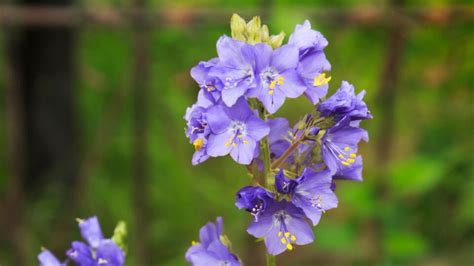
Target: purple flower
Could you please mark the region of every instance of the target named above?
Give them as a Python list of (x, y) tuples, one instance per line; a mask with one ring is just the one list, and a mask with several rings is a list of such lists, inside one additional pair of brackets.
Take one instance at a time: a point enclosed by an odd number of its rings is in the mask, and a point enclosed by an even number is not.
[(307, 88), (296, 72), (296, 68), (299, 61), (297, 48), (290, 45), (284, 45), (274, 51), (270, 46), (260, 43), (254, 46), (258, 82), (258, 86), (249, 93), (250, 96), (256, 96), (263, 104), (268, 112), (272, 114), (276, 112), (281, 107), (284, 102), (286, 97), (291, 98), (298, 98)]
[(340, 87), (337, 92), (326, 100), (321, 103), (318, 109), (322, 116), (334, 116), (334, 121), (339, 121), (347, 116), (351, 121), (355, 121), (367, 119), (373, 118), (371, 114), (367, 107), (366, 103), (362, 100), (365, 94), (365, 90), (361, 91), (357, 96), (354, 92), (354, 87), (349, 83), (347, 81), (343, 81)]
[(248, 233), (258, 238), (263, 237), (267, 248), (267, 252), (272, 255), (277, 255), (288, 249), (293, 250), (293, 244), (302, 245), (310, 243), (314, 240), (313, 232), (307, 222), (304, 220), (305, 216), (301, 209), (298, 208), (291, 203), (285, 200), (279, 201), (281, 202), (270, 201), (265, 211), (260, 216), (259, 221), (253, 221), (249, 226), (247, 230)]
[(202, 61), (197, 65), (191, 69), (191, 75), (195, 81), (199, 84), (199, 86), (205, 97), (212, 101), (218, 101), (221, 97), (221, 92), (223, 85), (221, 81), (216, 77), (209, 75), (210, 70), (219, 62), (218, 58), (214, 58), (208, 61)]
[(357, 146), (361, 140), (368, 141), (368, 136), (367, 131), (357, 127), (352, 126), (350, 123), (349, 118), (345, 118), (339, 122), (325, 133), (321, 140), (321, 147), (322, 157), (326, 165), (332, 174), (341, 173), (348, 170), (347, 168), (356, 166)]
[(237, 162), (241, 164), (250, 164), (257, 152), (257, 142), (269, 134), (269, 128), (249, 107), (246, 101), (242, 98), (233, 106), (229, 108), (221, 105), (214, 106), (208, 109), (206, 116), (211, 132), (207, 145), (207, 154), (214, 157), (226, 155), (230, 153), (231, 157)]
[(321, 98), (327, 95), (328, 87), (328, 83), (331, 79), (331, 77), (326, 77), (326, 72), (330, 70), (331, 66), (327, 59), (322, 51), (315, 51), (306, 54), (301, 60), (298, 66), (297, 71), (301, 78), (304, 82), (307, 87), (305, 94), (310, 101), (314, 104), (318, 103)]
[(83, 266), (99, 265), (110, 266), (119, 266), (124, 265), (125, 257), (124, 253), (117, 244), (110, 239), (104, 238), (97, 218), (96, 216), (83, 220), (79, 220), (79, 227), (83, 238), (87, 241), (88, 245), (79, 241), (74, 241), (71, 248), (65, 254), (78, 265)]
[(254, 66), (255, 62), (254, 55), (253, 46), (240, 41), (235, 40), (226, 36), (222, 36), (217, 43), (217, 50), (219, 58), (219, 62), (208, 72), (210, 76), (219, 78), (223, 86), (221, 94), (223, 102), (229, 107), (233, 106), (240, 97), (246, 94), (248, 90), (255, 87), (255, 77)]
[(337, 207), (338, 201), (336, 196), (331, 188), (332, 184), (332, 176), (329, 170), (319, 172), (315, 172), (309, 168), (305, 168), (301, 176), (295, 179), (289, 179), (285, 177), (282, 170), (276, 175), (275, 184), (278, 192), (284, 194), (289, 194), (291, 197), (291, 201), (295, 206), (300, 208), (311, 221), (312, 221), (313, 225), (317, 225), (323, 213), (327, 210)]
[(210, 222), (208, 223), (200, 229), (200, 242), (193, 241), (192, 245), (186, 253), (185, 257), (188, 262), (195, 266), (220, 265), (238, 266), (240, 263), (236, 255), (232, 254), (227, 247), (223, 244), (221, 240), (223, 228), (223, 221), (221, 217), (216, 218), (216, 224)]
[(256, 221), (258, 220), (260, 214), (264, 212), (268, 204), (268, 202), (273, 200), (273, 194), (261, 187), (246, 186), (239, 190), (236, 195), (236, 204), (237, 208), (241, 209), (245, 209), (249, 212), (254, 216)]
[(311, 29), (311, 23), (306, 19), (302, 25), (296, 25), (295, 30), (289, 37), (288, 44), (293, 45), (299, 50), (300, 57), (302, 57), (309, 53), (318, 51), (322, 51), (328, 44), (328, 42), (323, 35), (319, 32)]
[(67, 262), (61, 263), (49, 250), (43, 249), (43, 251), (38, 255), (39, 265), (42, 266), (63, 266), (67, 265)]
[(280, 157), (284, 152), (284, 151), (288, 149), (290, 145), (290, 141), (291, 135), (290, 137), (291, 130), (289, 126), (289, 122), (284, 118), (279, 117), (271, 120), (267, 120), (267, 124), (268, 124), (270, 128), (270, 132), (268, 136), (269, 143), (271, 154), (272, 159)]

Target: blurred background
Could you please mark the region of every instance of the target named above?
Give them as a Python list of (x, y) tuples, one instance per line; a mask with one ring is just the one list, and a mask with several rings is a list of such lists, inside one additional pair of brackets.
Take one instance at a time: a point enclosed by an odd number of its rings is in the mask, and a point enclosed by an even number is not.
[[(369, 0), (305, 1), (283, 0), (21, 0), (15, 1), (1, 0), (0, 11), (0, 265), (35, 265), (41, 247), (46, 247), (62, 258), (71, 241), (80, 239), (75, 218), (98, 215), (105, 235), (110, 236), (118, 220), (126, 221), (129, 228), (127, 265), (185, 265), (184, 253), (202, 225), (223, 215), (226, 230), (235, 250), (247, 265), (264, 265), (263, 246), (245, 233), (250, 216), (234, 207), (234, 193), (249, 181), (245, 168), (234, 163), (230, 157), (211, 159), (195, 168), (191, 164), (193, 148), (185, 137), (183, 114), (196, 99), (198, 88), (189, 75), (190, 68), (199, 62), (216, 56), (215, 43), (222, 34), (230, 34), (229, 19), (234, 11), (247, 19), (259, 14), (274, 34), (283, 30), (290, 35), (296, 24), (308, 19), (330, 41), (325, 53), (332, 65), (330, 93), (334, 92), (342, 80), (349, 80), (359, 90), (367, 90), (366, 100), (375, 118), (362, 124), (370, 132), (371, 142), (361, 144), (361, 153), (364, 157), (364, 183), (338, 182), (339, 208), (329, 211), (315, 229), (316, 242), (276, 257), (279, 265), (472, 265), (474, 261), (474, 33), (474, 6), (471, 1), (421, 0), (389, 1)], [(292, 123), (311, 110), (311, 104), (303, 98), (288, 100), (278, 114), (289, 117)]]

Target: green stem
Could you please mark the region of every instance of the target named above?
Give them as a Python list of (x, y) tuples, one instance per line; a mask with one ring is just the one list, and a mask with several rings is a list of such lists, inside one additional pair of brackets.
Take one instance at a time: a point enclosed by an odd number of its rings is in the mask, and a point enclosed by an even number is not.
[(276, 260), (275, 256), (269, 255), (271, 254), (266, 254), (266, 265), (269, 266), (276, 266)]

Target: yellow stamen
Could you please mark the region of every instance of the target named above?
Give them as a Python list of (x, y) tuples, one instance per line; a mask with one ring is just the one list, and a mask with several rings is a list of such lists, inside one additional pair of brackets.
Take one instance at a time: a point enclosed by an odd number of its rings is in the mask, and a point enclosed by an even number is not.
[(296, 238), (293, 234), (291, 237), (291, 241), (294, 241), (292, 242), (296, 241)]
[(268, 95), (273, 95), (274, 91), (273, 89), (271, 91), (270, 89), (268, 93), (270, 94)]
[(287, 247), (287, 249), (291, 251), (292, 249), (293, 251), (293, 247), (292, 244), (288, 243), (286, 247)]
[(285, 232), (284, 236), (285, 234), (285, 237), (289, 237), (290, 235), (290, 233), (289, 232)]
[(341, 154), (339, 154), (339, 158), (344, 159), (345, 157)]
[(237, 136), (239, 139), (243, 137), (243, 136), (244, 135), (240, 134)]
[(355, 158), (356, 158), (357, 155), (355, 153), (351, 153), (350, 156), (350, 157)]
[(350, 158), (348, 158), (347, 161), (349, 163), (353, 163), (356, 161), (354, 159)]
[(281, 237), (282, 236), (282, 232), (280, 230), (278, 233), (278, 237)]
[(248, 140), (244, 140), (243, 143), (245, 144), (249, 144)]
[(195, 150), (198, 151), (202, 149), (200, 148), (202, 148), (204, 144), (204, 140), (201, 138), (197, 138), (199, 139), (196, 139), (193, 143)]
[(281, 238), (281, 242), (284, 244), (288, 243), (287, 242), (286, 238)]
[(191, 243), (193, 246), (199, 244), (199, 242), (193, 240)]
[(232, 147), (236, 148), (235, 147), (237, 146), (236, 143), (232, 143)]
[(346, 151), (347, 151), (351, 148), (348, 146), (347, 146), (343, 149)]
[(346, 166), (350, 166), (350, 163), (343, 161), (341, 163)]
[(328, 83), (331, 79), (331, 77), (326, 78), (326, 73), (322, 73), (319, 75), (314, 77), (313, 87), (314, 86), (321, 86)]
[(284, 80), (285, 79), (281, 76), (279, 76), (277, 82), (278, 85), (282, 85)]
[(275, 85), (276, 87), (277, 81), (273, 80), (270, 84), (269, 87), (270, 89), (274, 89)]

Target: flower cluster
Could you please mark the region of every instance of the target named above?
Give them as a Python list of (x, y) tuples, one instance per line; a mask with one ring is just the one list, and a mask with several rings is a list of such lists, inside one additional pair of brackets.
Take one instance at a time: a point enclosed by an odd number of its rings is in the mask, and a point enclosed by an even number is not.
[(229, 251), (228, 245), (230, 243), (225, 235), (223, 235), (223, 218), (218, 217), (215, 224), (210, 222), (200, 229), (200, 242), (192, 241), (192, 245), (186, 253), (185, 257), (188, 262), (195, 266), (223, 265), (234, 266), (240, 266), (241, 264), (237, 256)]
[[(212, 157), (230, 155), (237, 163), (244, 164), (253, 178), (251, 186), (242, 187), (236, 194), (236, 207), (247, 211), (253, 216), (253, 220), (247, 229), (248, 233), (258, 238), (263, 238), (269, 254), (277, 255), (287, 250), (293, 250), (295, 245), (304, 245), (312, 242), (314, 237), (311, 225), (317, 225), (323, 213), (338, 206), (338, 200), (335, 193), (335, 179), (362, 181), (362, 159), (358, 152), (358, 145), (361, 140), (368, 141), (368, 133), (360, 127), (360, 121), (373, 118), (364, 100), (365, 90), (356, 95), (353, 85), (344, 81), (333, 95), (326, 98), (331, 77), (327, 74), (331, 67), (323, 51), (328, 42), (321, 33), (312, 29), (308, 21), (296, 26), (287, 43), (282, 45), (284, 34), (269, 36), (267, 25), (261, 25), (258, 16), (247, 23), (235, 14), (231, 20), (232, 37), (222, 36), (217, 42), (217, 57), (200, 63), (191, 70), (191, 75), (200, 87), (197, 102), (187, 110), (185, 117), (187, 124), (186, 134), (195, 149), (192, 164), (198, 164)], [(287, 119), (275, 115), (287, 98), (297, 98), (304, 95), (315, 107), (291, 128)]]
[(44, 249), (38, 256), (40, 266), (60, 266), (67, 265), (71, 259), (76, 265), (83, 266), (120, 266), (124, 265), (125, 259), (125, 254), (122, 247), (122, 240), (126, 233), (125, 226), (123, 223), (119, 223), (112, 238), (104, 238), (97, 217), (94, 216), (84, 220), (78, 219), (80, 231), (82, 236), (87, 242), (87, 244), (80, 241), (73, 241), (69, 250), (67, 250), (66, 254), (68, 258), (65, 262), (61, 262), (48, 250)]

